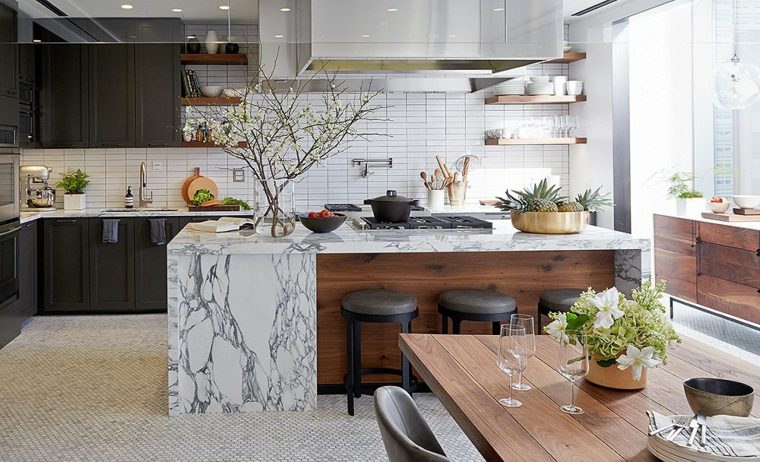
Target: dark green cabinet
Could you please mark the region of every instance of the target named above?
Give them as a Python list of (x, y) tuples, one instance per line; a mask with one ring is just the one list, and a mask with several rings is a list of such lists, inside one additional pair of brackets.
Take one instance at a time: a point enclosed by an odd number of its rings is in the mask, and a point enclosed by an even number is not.
[(89, 220), (85, 218), (71, 218), (69, 219), (46, 219), (44, 225), (43, 253), (44, 311), (49, 312), (86, 311), (90, 309), (90, 238)]
[(135, 287), (134, 270), (135, 266), (134, 229), (134, 220), (130, 218), (114, 218), (118, 223), (118, 241), (114, 243), (102, 243), (104, 219), (90, 219), (89, 234), (90, 243), (89, 254), (89, 291), (90, 311), (127, 311), (135, 309)]
[(20, 81), (32, 83), (36, 80), (35, 71), (35, 46), (31, 44), (19, 44), (19, 59), (18, 57), (19, 66), (18, 77)]
[(20, 306), (19, 310), (25, 318), (35, 315), (37, 313), (38, 301), (38, 280), (37, 276), (38, 268), (38, 241), (37, 222), (33, 221), (22, 225), (19, 235), (20, 258), (19, 263), (19, 298), (17, 302)]
[(89, 53), (89, 46), (61, 43), (42, 46), (40, 62), (41, 71), (39, 115), (42, 133), (41, 138), (42, 146), (48, 148), (84, 148), (89, 146), (89, 73), (88, 69)]
[(18, 61), (17, 28), (17, 14), (15, 10), (7, 5), (0, 3), (0, 56), (2, 56), (2, 65), (0, 65), (0, 95), (17, 98), (18, 94)]
[[(135, 306), (137, 310), (158, 310), (162, 311), (167, 309), (167, 251), (165, 245), (154, 245), (151, 240), (150, 220), (146, 218), (137, 218), (135, 226)], [(166, 242), (168, 243), (180, 230), (178, 217), (167, 217), (165, 222)]]
[(136, 147), (167, 147), (180, 145), (180, 68), (180, 47), (176, 44), (134, 45), (135, 70), (134, 75), (136, 115), (134, 119), (136, 126)]
[(98, 148), (127, 147), (135, 145), (135, 110), (134, 47), (130, 45), (94, 45), (89, 47), (89, 112), (95, 116), (89, 119), (89, 146)]

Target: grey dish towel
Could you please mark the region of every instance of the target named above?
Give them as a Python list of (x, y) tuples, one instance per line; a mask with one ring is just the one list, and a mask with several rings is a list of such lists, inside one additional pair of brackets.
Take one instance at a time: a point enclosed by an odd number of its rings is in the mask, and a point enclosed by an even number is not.
[(119, 237), (119, 224), (120, 220), (116, 219), (103, 219), (102, 242), (104, 244), (114, 244), (118, 243)]
[(162, 218), (155, 219), (149, 219), (150, 231), (150, 237), (152, 245), (157, 246), (162, 246), (166, 244), (166, 219)]

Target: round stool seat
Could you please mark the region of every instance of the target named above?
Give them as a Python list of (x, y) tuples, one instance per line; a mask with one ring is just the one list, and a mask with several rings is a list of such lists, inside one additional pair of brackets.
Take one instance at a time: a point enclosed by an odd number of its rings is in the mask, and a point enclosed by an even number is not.
[(381, 289), (370, 290), (354, 292), (347, 295), (343, 298), (341, 304), (343, 309), (349, 312), (366, 315), (398, 315), (413, 312), (417, 309), (417, 301), (415, 297), (405, 293)]
[(542, 292), (539, 297), (539, 309), (544, 313), (548, 314), (548, 312), (569, 312), (571, 307), (572, 307), (585, 289), (558, 289)]
[(466, 290), (450, 290), (442, 293), (439, 297), (439, 306), (447, 310), (463, 313), (472, 314), (501, 314), (515, 311), (516, 307), (516, 302), (514, 298), (494, 290)]

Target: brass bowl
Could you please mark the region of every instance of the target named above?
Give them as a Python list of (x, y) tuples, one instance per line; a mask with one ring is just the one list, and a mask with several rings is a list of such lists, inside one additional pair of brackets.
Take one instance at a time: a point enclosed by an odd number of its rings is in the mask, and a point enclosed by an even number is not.
[(518, 230), (529, 233), (546, 234), (573, 234), (583, 232), (587, 227), (589, 220), (589, 211), (581, 212), (511, 212), (511, 219), (512, 225)]
[(696, 413), (701, 413), (706, 416), (727, 415), (747, 417), (752, 411), (754, 395), (754, 389), (749, 385), (739, 382), (724, 379), (712, 378), (690, 378), (683, 382), (686, 398), (692, 410)]

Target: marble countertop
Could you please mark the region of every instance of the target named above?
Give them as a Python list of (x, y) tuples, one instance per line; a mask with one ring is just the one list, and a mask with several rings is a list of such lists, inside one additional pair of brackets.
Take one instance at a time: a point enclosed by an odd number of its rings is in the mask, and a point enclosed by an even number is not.
[(203, 212), (190, 211), (186, 208), (168, 209), (155, 208), (133, 209), (130, 212), (120, 208), (90, 208), (82, 210), (69, 210), (59, 209), (52, 211), (41, 212), (35, 211), (22, 211), (20, 217), (20, 223), (25, 223), (40, 219), (49, 218), (75, 218), (140, 217), (183, 216), (241, 216), (252, 215), (251, 211), (230, 212), (210, 211), (201, 211)]
[(217, 254), (344, 253), (460, 252), (501, 251), (609, 250), (628, 250), (635, 249), (647, 251), (651, 248), (649, 239), (601, 228), (590, 226), (582, 234), (566, 235), (544, 235), (523, 233), (516, 230), (509, 220), (493, 220), (494, 226), (492, 230), (357, 230), (345, 224), (333, 233), (315, 234), (299, 225), (291, 236), (279, 239), (258, 235), (250, 231), (233, 232), (216, 234), (186, 229), (182, 230), (168, 245), (168, 253), (174, 255)]
[(696, 221), (707, 223), (716, 224), (740, 228), (760, 231), (760, 221), (750, 222), (733, 222), (709, 219), (705, 218), (700, 214), (696, 215), (680, 215), (673, 213), (656, 212), (655, 215), (667, 216), (668, 217), (678, 218)]

